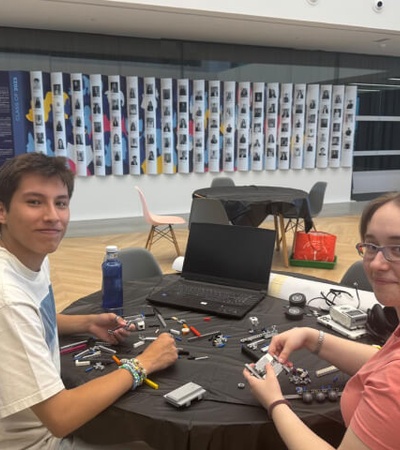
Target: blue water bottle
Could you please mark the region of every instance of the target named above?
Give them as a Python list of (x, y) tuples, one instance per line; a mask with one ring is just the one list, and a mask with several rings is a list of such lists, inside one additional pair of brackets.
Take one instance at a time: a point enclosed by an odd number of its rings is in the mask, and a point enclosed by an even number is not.
[(123, 293), (122, 270), (122, 266), (121, 262), (118, 258), (118, 250), (117, 246), (106, 246), (106, 255), (103, 263), (102, 264), (102, 305), (103, 309), (108, 312), (113, 312), (119, 315), (123, 316)]

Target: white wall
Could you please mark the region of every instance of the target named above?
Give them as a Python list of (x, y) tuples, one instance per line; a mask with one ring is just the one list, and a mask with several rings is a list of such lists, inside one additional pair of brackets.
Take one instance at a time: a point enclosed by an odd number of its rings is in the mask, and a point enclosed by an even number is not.
[(259, 172), (242, 172), (214, 174), (209, 173), (199, 174), (149, 175), (133, 176), (81, 177), (77, 177), (75, 190), (71, 205), (71, 221), (136, 217), (141, 216), (141, 209), (137, 192), (134, 188), (136, 184), (141, 187), (145, 194), (152, 212), (162, 214), (176, 214), (188, 213), (190, 208), (192, 192), (197, 189), (209, 186), (213, 178), (217, 176), (231, 176), (237, 185), (264, 185), (292, 187), (308, 191), (316, 181), (327, 181), (328, 185), (325, 199), (325, 203), (338, 203), (350, 201), (352, 169), (337, 168), (339, 169), (292, 170), (263, 171)]
[[(270, 1), (251, 0), (243, 1), (221, 0), (204, 0), (200, 2), (195, 2), (195, 7), (187, 7), (193, 3), (186, 0), (118, 0), (118, 3), (125, 3), (146, 9), (150, 7), (160, 11), (177, 9), (190, 12), (192, 14), (206, 14), (224, 17), (231, 15), (235, 15), (239, 17), (252, 17), (271, 19), (282, 22), (304, 22), (310, 25), (314, 23), (325, 24), (329, 26), (354, 27), (399, 31), (400, 25), (398, 18), (400, 14), (400, 2), (396, 0), (384, 0), (384, 7), (381, 13), (376, 13), (373, 8), (375, 0), (300, 0)], [(105, 2), (114, 2), (117, 0), (105, 0)]]

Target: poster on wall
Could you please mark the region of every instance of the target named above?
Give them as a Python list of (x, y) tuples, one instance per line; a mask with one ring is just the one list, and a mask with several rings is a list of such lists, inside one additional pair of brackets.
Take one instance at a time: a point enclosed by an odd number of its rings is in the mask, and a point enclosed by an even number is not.
[(305, 134), (304, 151), (304, 168), (311, 169), (315, 168), (317, 139), (317, 129), (319, 105), (319, 85), (315, 84), (307, 85), (306, 104)]
[(357, 86), (345, 86), (344, 108), (343, 125), (342, 146), (342, 150), (341, 167), (352, 167), (353, 159), (354, 143), (356, 110), (357, 94)]
[(0, 166), (7, 160), (17, 155), (34, 151), (33, 117), (31, 103), (30, 73), (27, 71), (0, 71), (0, 95), (1, 99), (0, 106)]
[(265, 84), (261, 82), (254, 82), (252, 86), (252, 110), (251, 147), (250, 151), (251, 157), (251, 166), (252, 170), (259, 171), (263, 169), (264, 128), (264, 116)]
[(79, 176), (84, 176), (88, 175), (87, 170), (86, 137), (84, 122), (84, 108), (83, 85), (82, 73), (73, 73), (71, 76), (71, 94), (72, 112), (73, 134), (75, 154), (76, 174)]
[(277, 144), (279, 120), (278, 122), (279, 96), (280, 94), (279, 83), (268, 83), (266, 89), (266, 104), (265, 149), (265, 170), (277, 170), (277, 152), (278, 146)]
[(223, 83), (223, 121), (222, 125), (223, 135), (223, 170), (227, 172), (233, 172), (235, 169), (235, 135), (236, 113), (236, 105), (235, 101), (236, 97), (236, 83), (231, 81), (227, 81)]
[(237, 166), (238, 171), (248, 171), (249, 169), (250, 124), (251, 115), (250, 104), (251, 94), (250, 89), (251, 87), (250, 82), (238, 82), (237, 105), (238, 105), (237, 126), (237, 147), (238, 151)]
[(303, 169), (304, 147), (305, 114), (306, 96), (306, 84), (295, 84), (294, 88), (293, 103), (293, 126), (291, 144), (291, 152), (290, 165), (291, 169)]
[(34, 126), (35, 150), (37, 152), (47, 154), (47, 145), (45, 121), (45, 111), (44, 102), (45, 102), (43, 86), (43, 77), (41, 71), (31, 71), (30, 74), (31, 90), (33, 122)]
[(331, 125), (330, 141), (329, 150), (329, 167), (334, 168), (338, 168), (340, 165), (341, 154), (343, 126), (343, 116), (344, 94), (344, 85), (334, 85), (332, 91), (332, 102)]
[(66, 119), (67, 115), (65, 110), (64, 89), (64, 81), (62, 72), (52, 72), (50, 75), (51, 84), (52, 100), (53, 126), (54, 144), (54, 153), (56, 156), (67, 157), (69, 156), (67, 151), (68, 145), (66, 129), (67, 125)]
[(319, 116), (318, 125), (317, 144), (316, 167), (319, 168), (328, 168), (328, 148), (330, 140), (331, 105), (332, 93), (332, 85), (321, 85), (320, 90)]
[(90, 78), (91, 119), (92, 133), (92, 145), (94, 165), (94, 171), (95, 175), (100, 176), (106, 175), (105, 144), (104, 138), (105, 134), (103, 118), (103, 84), (102, 75), (98, 74), (91, 74)]
[(190, 144), (189, 121), (189, 108), (190, 90), (189, 79), (179, 79), (177, 83), (177, 106), (178, 110), (177, 119), (177, 142), (178, 164), (178, 173), (189, 173), (189, 156)]
[(290, 147), (291, 131), (292, 111), (293, 89), (293, 83), (284, 83), (281, 85), (280, 106), (280, 125), (278, 129), (278, 144), (279, 148), (278, 157), (278, 169), (285, 170), (289, 169), (290, 159)]
[(193, 80), (193, 119), (194, 123), (193, 144), (193, 170), (197, 173), (205, 173), (205, 119), (206, 95), (205, 80)]
[(208, 82), (208, 160), (208, 168), (210, 172), (220, 172), (221, 150), (220, 127), (221, 103), (221, 82), (217, 80), (212, 80)]

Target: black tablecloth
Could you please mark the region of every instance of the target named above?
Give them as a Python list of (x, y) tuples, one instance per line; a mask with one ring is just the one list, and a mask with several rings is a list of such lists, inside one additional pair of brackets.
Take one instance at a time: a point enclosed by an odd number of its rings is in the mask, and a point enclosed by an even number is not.
[[(114, 443), (135, 440), (144, 440), (157, 450), (210, 450), (219, 449), (236, 450), (281, 449), (285, 448), (265, 410), (258, 405), (247, 386), (243, 390), (237, 386), (244, 381), (242, 371), (244, 364), (251, 361), (241, 350), (240, 339), (249, 335), (250, 324), (249, 316), (258, 318), (259, 328), (277, 325), (279, 332), (300, 324), (318, 327), (315, 318), (307, 317), (301, 322), (289, 322), (284, 315), (285, 302), (268, 296), (242, 320), (230, 320), (214, 317), (209, 320), (202, 314), (165, 308), (160, 309), (169, 329), (180, 329), (179, 323), (169, 318), (174, 316), (185, 320), (201, 332), (220, 331), (228, 338), (224, 347), (217, 347), (207, 338), (190, 342), (183, 335), (177, 345), (190, 352), (190, 356), (208, 356), (208, 359), (192, 360), (183, 355), (175, 365), (161, 372), (153, 374), (149, 377), (159, 385), (159, 390), (154, 390), (144, 385), (135, 391), (128, 393), (95, 419), (80, 429), (78, 434), (87, 441), (95, 443)], [(338, 444), (344, 431), (338, 403), (325, 402), (321, 404), (306, 405), (300, 400), (292, 400), (293, 409), (308, 425), (334, 445)], [(307, 351), (301, 351), (292, 356), (295, 366), (309, 370), (313, 382), (308, 388), (320, 388), (332, 385), (341, 388), (347, 379), (343, 374), (334, 374), (321, 378), (314, 377), (314, 370), (328, 365)], [(193, 402), (189, 408), (177, 409), (165, 402), (163, 395), (190, 381), (200, 384), (207, 392), (203, 400)], [(86, 373), (85, 367), (75, 367), (72, 356), (65, 354), (62, 358), (62, 376), (67, 388), (75, 387), (103, 374), (116, 369), (115, 364), (107, 365), (103, 372), (95, 370)], [(154, 286), (155, 280), (124, 284), (124, 315), (131, 315), (142, 311), (140, 305), (146, 304), (146, 295)], [(101, 293), (97, 292), (76, 302), (63, 312), (69, 314), (95, 313), (101, 312)], [(120, 357), (135, 357), (144, 347), (133, 348), (132, 343), (137, 341), (140, 332), (135, 332), (124, 346), (116, 348)], [(156, 317), (148, 317), (144, 335), (153, 336), (160, 325)], [(283, 372), (279, 378), (285, 394), (295, 394), (295, 386), (291, 384), (287, 375)], [(169, 283), (175, 276), (168, 276), (156, 282)], [(65, 344), (82, 338), (77, 336), (61, 343)]]
[(313, 225), (309, 207), (308, 193), (302, 190), (284, 187), (268, 186), (221, 186), (199, 189), (193, 192), (193, 197), (200, 197), (218, 199), (223, 203), (230, 221), (236, 225), (259, 226), (268, 215), (291, 213), (305, 220), (306, 231), (309, 231)]

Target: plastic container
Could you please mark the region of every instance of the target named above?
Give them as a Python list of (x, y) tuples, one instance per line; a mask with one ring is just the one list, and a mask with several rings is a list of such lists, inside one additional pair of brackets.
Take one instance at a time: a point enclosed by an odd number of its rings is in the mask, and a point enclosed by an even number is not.
[(119, 315), (123, 315), (123, 293), (122, 270), (122, 264), (118, 257), (118, 250), (117, 246), (107, 246), (105, 258), (102, 264), (102, 307), (105, 312), (113, 312)]
[(294, 259), (293, 254), (289, 260), (289, 264), (292, 266), (296, 266), (307, 267), (325, 269), (334, 269), (337, 261), (337, 257), (335, 255), (334, 261), (330, 262), (326, 261), (302, 260), (298, 260)]

